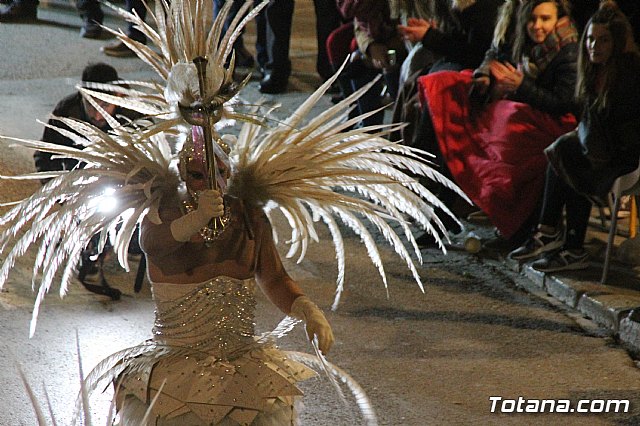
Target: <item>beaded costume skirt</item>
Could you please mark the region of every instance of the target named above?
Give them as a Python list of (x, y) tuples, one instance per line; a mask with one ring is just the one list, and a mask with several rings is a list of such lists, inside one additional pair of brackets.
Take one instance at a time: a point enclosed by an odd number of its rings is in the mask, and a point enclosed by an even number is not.
[(279, 425), (296, 424), (294, 401), (303, 394), (296, 386), (296, 382), (316, 376), (315, 372), (301, 363), (291, 360), (271, 343), (258, 341), (254, 332), (254, 282), (218, 277), (205, 283), (191, 284), (153, 284), (156, 315), (153, 339), (137, 347), (113, 355), (94, 371), (99, 381), (111, 377), (117, 385), (116, 401), (120, 419), (118, 425), (140, 425), (150, 406), (147, 425)]

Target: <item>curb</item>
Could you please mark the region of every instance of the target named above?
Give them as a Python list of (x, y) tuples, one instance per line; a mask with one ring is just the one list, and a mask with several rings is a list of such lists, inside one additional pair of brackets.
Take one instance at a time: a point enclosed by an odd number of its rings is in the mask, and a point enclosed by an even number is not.
[(605, 328), (630, 352), (633, 357), (640, 357), (640, 292), (623, 288), (602, 285), (598, 282), (580, 280), (566, 276), (545, 274), (535, 270), (528, 264), (519, 265), (517, 261), (507, 260), (507, 265), (514, 271), (519, 272), (527, 278), (532, 288), (526, 288), (532, 292), (543, 290), (549, 295)]

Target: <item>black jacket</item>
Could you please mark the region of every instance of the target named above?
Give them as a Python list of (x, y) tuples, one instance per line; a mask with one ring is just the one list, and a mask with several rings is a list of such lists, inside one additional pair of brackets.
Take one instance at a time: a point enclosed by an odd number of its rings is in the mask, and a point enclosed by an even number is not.
[(566, 113), (573, 113), (577, 115), (579, 111), (575, 99), (576, 72), (578, 49), (578, 43), (569, 43), (561, 48), (554, 58), (535, 79), (525, 75), (522, 85), (508, 98), (515, 101), (526, 103), (542, 111), (555, 115), (562, 115)]
[(422, 40), (423, 47), (436, 55), (442, 57), (439, 62), (456, 65), (451, 67), (440, 67), (436, 65), (432, 72), (443, 69), (460, 69), (475, 68), (479, 66), (491, 44), (493, 36), (494, 26), (499, 8), (503, 2), (502, 0), (477, 0), (474, 4), (463, 10), (452, 12), (453, 28), (448, 31), (442, 31), (436, 28), (432, 28), (428, 30)]
[(593, 106), (586, 106), (577, 130), (561, 137), (545, 151), (551, 164), (559, 175), (580, 193), (605, 197), (616, 178), (632, 171), (638, 167), (640, 156), (640, 97), (640, 55), (629, 54), (623, 63), (627, 65), (616, 78), (616, 84), (610, 91), (609, 107), (603, 110)]
[[(51, 115), (57, 117), (75, 118), (86, 122), (90, 122), (82, 104), (82, 95), (78, 92), (64, 98), (57, 104)], [(35, 167), (37, 171), (49, 171), (70, 170), (77, 166), (78, 160), (68, 158), (52, 159), (54, 154), (37, 150), (34, 154)], [(59, 133), (53, 129), (46, 127), (41, 138), (42, 141), (64, 146), (79, 148), (84, 148), (76, 144), (69, 138)], [(125, 116), (131, 119), (135, 119), (141, 117), (138, 113), (117, 107), (114, 117)], [(52, 118), (47, 123), (69, 131), (73, 131), (58, 120)], [(107, 131), (111, 129), (108, 125), (100, 130)]]

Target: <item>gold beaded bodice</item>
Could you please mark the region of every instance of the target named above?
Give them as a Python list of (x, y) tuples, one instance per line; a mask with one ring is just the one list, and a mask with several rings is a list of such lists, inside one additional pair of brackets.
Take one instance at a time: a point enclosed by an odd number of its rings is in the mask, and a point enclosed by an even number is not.
[(256, 303), (254, 295), (254, 280), (241, 280), (221, 276), (204, 283), (188, 284), (153, 283), (154, 298), (156, 305), (156, 318), (153, 332), (155, 341), (163, 344), (194, 349), (210, 353), (223, 358), (253, 342)]

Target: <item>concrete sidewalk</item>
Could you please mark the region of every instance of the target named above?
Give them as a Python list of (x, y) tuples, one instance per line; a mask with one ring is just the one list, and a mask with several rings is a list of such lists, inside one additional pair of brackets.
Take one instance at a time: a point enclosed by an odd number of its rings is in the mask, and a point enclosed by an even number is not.
[[(617, 340), (636, 357), (640, 356), (640, 269), (636, 266), (620, 262), (618, 254), (621, 244), (638, 247), (639, 240), (629, 240), (629, 217), (619, 219), (608, 277), (605, 285), (600, 284), (602, 274), (608, 234), (609, 219), (602, 225), (596, 209), (594, 209), (587, 234), (585, 247), (590, 254), (590, 267), (584, 270), (553, 273), (544, 273), (534, 270), (528, 262), (522, 264), (507, 258), (508, 250), (504, 249), (492, 253), (493, 260), (516, 272), (523, 274), (528, 279), (518, 283), (532, 293), (544, 297), (548, 296), (575, 310), (581, 315), (590, 319), (610, 332), (613, 338)], [(494, 232), (489, 224), (474, 224), (479, 235), (486, 236)], [(482, 258), (488, 254), (486, 249), (478, 254)]]

